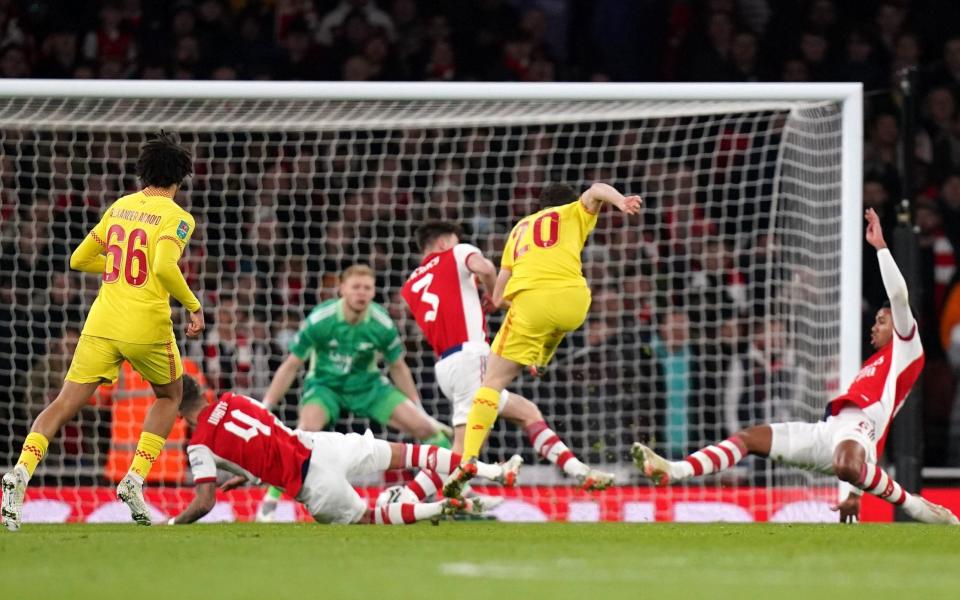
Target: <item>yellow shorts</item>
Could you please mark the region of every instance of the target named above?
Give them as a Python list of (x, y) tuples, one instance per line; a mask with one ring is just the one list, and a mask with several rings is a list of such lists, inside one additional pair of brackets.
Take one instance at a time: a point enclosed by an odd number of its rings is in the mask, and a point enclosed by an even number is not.
[(523, 290), (513, 297), (510, 309), (493, 342), (492, 351), (503, 358), (525, 365), (545, 366), (550, 362), (564, 336), (580, 327), (586, 318), (591, 302), (590, 289), (583, 287), (557, 289)]
[(65, 379), (77, 383), (114, 382), (119, 376), (119, 372), (123, 359), (129, 361), (132, 367), (152, 384), (164, 385), (177, 380), (184, 372), (178, 347), (174, 341), (154, 344), (138, 344), (85, 335), (81, 335), (69, 369)]

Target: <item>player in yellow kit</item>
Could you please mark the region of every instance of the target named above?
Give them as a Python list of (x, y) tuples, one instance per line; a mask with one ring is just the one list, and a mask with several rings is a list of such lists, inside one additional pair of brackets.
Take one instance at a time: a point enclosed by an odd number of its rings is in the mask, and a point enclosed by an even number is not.
[(162, 131), (143, 145), (135, 168), (144, 188), (113, 203), (71, 256), (70, 265), (74, 270), (102, 274), (102, 284), (88, 316), (59, 396), (35, 419), (15, 468), (2, 478), (2, 515), (7, 529), (15, 531), (20, 527), (23, 498), (30, 478), (45, 453), (50, 439), (85, 405), (101, 383), (116, 381), (122, 361), (126, 360), (152, 385), (157, 398), (144, 420), (142, 433), (129, 471), (117, 487), (117, 496), (129, 506), (134, 522), (149, 526), (150, 516), (142, 495), (142, 486), (176, 419), (182, 395), (182, 364), (173, 332), (169, 299), (172, 294), (191, 314), (186, 336), (198, 337), (205, 327), (200, 301), (192, 294), (177, 264), (194, 231), (194, 218), (173, 201), (182, 181), (193, 172), (191, 153)]
[(596, 224), (599, 211), (604, 204), (612, 204), (628, 215), (638, 214), (642, 203), (640, 196), (624, 196), (607, 184), (595, 183), (578, 198), (574, 190), (564, 184), (550, 184), (541, 192), (540, 203), (543, 209), (520, 220), (511, 232), (503, 251), (500, 270), (493, 295), (493, 302), (500, 307), (510, 306), (506, 317), (493, 343), (482, 385), (474, 397), (466, 425), (463, 459), (460, 467), (450, 475), (442, 493), (448, 497), (459, 497), (464, 483), (475, 475), (475, 463), (486, 438), (496, 419), (501, 391), (514, 380), (524, 366), (541, 367), (549, 363), (566, 333), (578, 329), (585, 319), (590, 305), (590, 290), (582, 274), (581, 253), (588, 237)]

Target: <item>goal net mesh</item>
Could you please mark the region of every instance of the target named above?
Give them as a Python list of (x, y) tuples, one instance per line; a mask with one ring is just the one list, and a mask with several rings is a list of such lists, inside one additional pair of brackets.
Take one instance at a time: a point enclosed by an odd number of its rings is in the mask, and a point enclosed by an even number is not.
[[(434, 382), (433, 357), (398, 295), (405, 278), (420, 263), (412, 232), (427, 218), (460, 222), (466, 238), (496, 262), (513, 223), (535, 209), (538, 193), (547, 182), (566, 182), (581, 190), (596, 180), (645, 197), (642, 215), (630, 218), (605, 209), (583, 253), (583, 270), (594, 297), (586, 324), (567, 338), (542, 380), (521, 379), (513, 389), (534, 401), (563, 441), (586, 463), (617, 473), (619, 486), (598, 497), (571, 492), (568, 518), (628, 518), (627, 509), (609, 502), (629, 496), (641, 518), (741, 518), (741, 511), (707, 503), (728, 501), (761, 518), (823, 519), (827, 480), (752, 459), (719, 476), (696, 479), (657, 496), (639, 479), (628, 457), (633, 440), (646, 441), (663, 454), (677, 459), (746, 425), (783, 420), (816, 420), (840, 380), (841, 109), (833, 102), (709, 101), (475, 101), (191, 100), (20, 98), (0, 100), (0, 239), (2, 243), (0, 349), (0, 464), (13, 465), (30, 423), (59, 390), (86, 312), (97, 292), (100, 278), (69, 271), (68, 256), (114, 198), (139, 189), (133, 166), (146, 132), (174, 130), (194, 154), (196, 171), (177, 198), (196, 218), (197, 230), (180, 266), (206, 309), (208, 330), (201, 341), (184, 340), (184, 310), (172, 310), (183, 356), (197, 366), (217, 392), (229, 390), (261, 398), (303, 316), (318, 302), (336, 295), (336, 275), (349, 264), (370, 263), (378, 274), (377, 301), (387, 307), (400, 329), (425, 410), (448, 423), (451, 409)], [(102, 390), (56, 438), (31, 485), (31, 501), (53, 501), (108, 486), (126, 471), (151, 394), (143, 382), (127, 371), (117, 385)], [(488, 461), (522, 452), (527, 464), (518, 497), (532, 503), (574, 483), (537, 458), (520, 429), (499, 422), (490, 439)], [(183, 425), (178, 425), (152, 475), (152, 504), (163, 514), (175, 513), (189, 496)], [(296, 424), (298, 387), (293, 387), (280, 412), (286, 423)], [(342, 431), (370, 424), (349, 416), (336, 425)], [(119, 513), (105, 506), (89, 520), (108, 520)], [(491, 336), (503, 316), (491, 317)]]

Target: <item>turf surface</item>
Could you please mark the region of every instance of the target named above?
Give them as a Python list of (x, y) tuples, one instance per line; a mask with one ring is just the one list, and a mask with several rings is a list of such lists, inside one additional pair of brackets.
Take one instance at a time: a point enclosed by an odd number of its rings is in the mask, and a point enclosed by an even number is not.
[(28, 525), (14, 535), (0, 529), (0, 596), (5, 599), (40, 598), (98, 599), (121, 598), (209, 599), (404, 598), (572, 598), (594, 600), (605, 598), (832, 598), (958, 598), (960, 587), (960, 529), (909, 524), (842, 526), (791, 525), (553, 524), (444, 523), (439, 528), (424, 524), (402, 527), (231, 524), (141, 528), (127, 525)]

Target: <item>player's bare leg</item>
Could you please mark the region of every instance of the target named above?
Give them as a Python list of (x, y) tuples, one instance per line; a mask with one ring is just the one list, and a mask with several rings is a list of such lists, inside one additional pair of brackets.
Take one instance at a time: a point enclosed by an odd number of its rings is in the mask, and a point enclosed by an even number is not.
[[(326, 411), (322, 405), (310, 403), (301, 407), (299, 415), (297, 429), (306, 432), (318, 432), (324, 429), (329, 419)], [(280, 499), (283, 493), (281, 489), (270, 486), (260, 503), (255, 518), (256, 522), (266, 523), (273, 522)]]
[(145, 418), (133, 461), (127, 474), (117, 486), (117, 497), (127, 505), (135, 522), (141, 525), (151, 525), (149, 510), (143, 496), (142, 487), (154, 463), (162, 452), (166, 439), (176, 420), (183, 393), (182, 377), (174, 381), (166, 384), (152, 384), (156, 397)]
[(307, 404), (300, 409), (297, 428), (302, 431), (311, 432), (318, 432), (324, 429), (329, 419), (326, 411), (321, 404)]
[(80, 409), (85, 405), (101, 383), (78, 383), (66, 380), (55, 400), (40, 413), (32, 425), (31, 430), (24, 442), (20, 456), (15, 467), (2, 477), (2, 486), (3, 496), (0, 502), (0, 513), (8, 530), (16, 531), (20, 528), (23, 501), (28, 483), (40, 461), (46, 453), (50, 440), (57, 434), (64, 424), (74, 418)]
[(692, 477), (724, 470), (735, 465), (747, 455), (769, 456), (772, 440), (772, 429), (767, 425), (758, 425), (736, 433), (720, 443), (706, 447), (692, 454), (682, 461), (670, 461), (660, 456), (646, 445), (639, 443), (634, 444), (630, 452), (636, 465), (656, 486), (663, 486)]
[(846, 440), (839, 443), (834, 451), (833, 468), (838, 478), (862, 490), (878, 497), (896, 506), (902, 506), (904, 510), (911, 518), (926, 523), (960, 525), (960, 520), (948, 509), (928, 501), (917, 494), (911, 494), (905, 490), (880, 467), (867, 461), (866, 452), (862, 445), (853, 440)]

